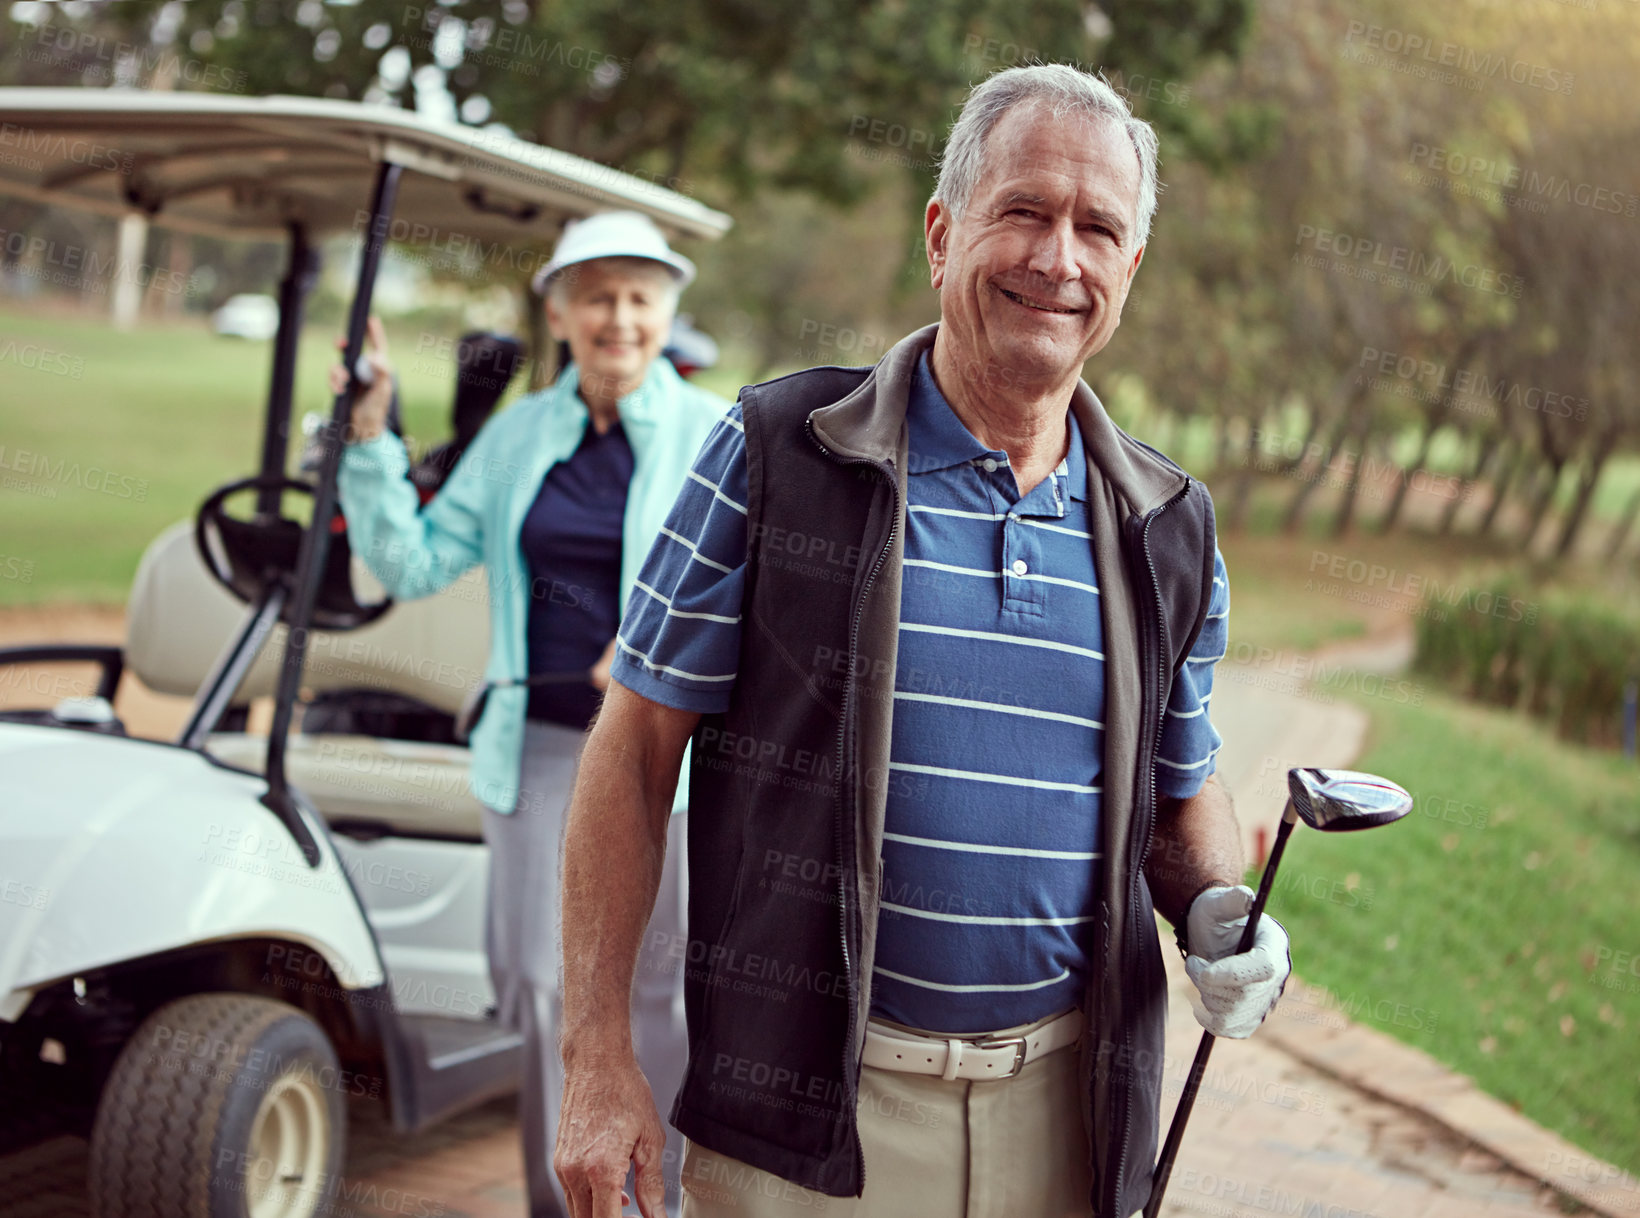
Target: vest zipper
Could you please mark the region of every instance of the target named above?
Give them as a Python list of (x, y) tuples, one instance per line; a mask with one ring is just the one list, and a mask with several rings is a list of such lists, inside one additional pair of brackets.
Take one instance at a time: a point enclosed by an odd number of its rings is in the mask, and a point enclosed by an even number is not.
[[(1191, 492), (1192, 480), (1187, 476), (1185, 485), (1173, 498), (1146, 515), (1140, 530), (1140, 548), (1148, 570), (1155, 616), (1158, 692), (1155, 734), (1145, 767), (1145, 779), (1148, 795), (1149, 823), (1142, 826), (1141, 847), (1129, 880), (1129, 911), (1136, 909), (1138, 887), (1150, 849), (1156, 806), (1155, 761), (1166, 716), (1166, 700), (1159, 696), (1168, 679), (1168, 657), (1162, 654), (1161, 641), (1165, 624), (1165, 609), (1162, 603), (1157, 572), (1148, 542), (1149, 529), (1162, 512), (1182, 501)], [(1131, 1138), (1131, 1104), (1124, 1101), (1121, 1146), (1112, 1185), (1112, 1203), (1118, 1211), (1121, 1206), (1120, 1188), (1125, 1176)], [(1127, 918), (1130, 943), (1137, 944), (1134, 917)], [(1124, 1048), (1130, 1040), (1125, 1025), (1123, 1031)]]
[[(854, 693), (859, 631), (867, 598), (892, 548), (897, 533), (899, 495), (897, 479), (891, 467), (865, 458), (847, 458), (832, 452), (814, 433), (811, 420), (806, 420), (805, 429), (810, 439), (829, 460), (842, 465), (866, 465), (883, 475), (891, 493), (893, 506), (888, 536), (863, 586), (850, 628), (848, 665), (838, 742), (839, 812), (835, 827), (835, 840), (840, 860), (845, 857), (845, 839), (843, 783), (853, 781), (846, 777), (846, 747)], [(858, 1091), (858, 1063), (853, 1051), (858, 1003), (855, 996), (855, 982), (848, 942), (848, 872), (839, 867), (840, 940), (849, 999), (843, 1064), (846, 1078), (853, 1077)], [(856, 1119), (854, 1125), (853, 1148), (862, 1196), (865, 1186), (865, 1164)], [(856, 841), (856, 869), (858, 846)]]

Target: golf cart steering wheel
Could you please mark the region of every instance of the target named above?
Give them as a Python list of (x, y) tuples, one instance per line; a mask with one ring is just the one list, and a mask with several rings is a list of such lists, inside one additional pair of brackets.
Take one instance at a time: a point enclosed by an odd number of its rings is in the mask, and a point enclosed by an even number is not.
[[(259, 475), (223, 485), (200, 506), (194, 527), (197, 551), (210, 575), (233, 595), (247, 604), (256, 601), (271, 581), (282, 580), (294, 587), (304, 525), (280, 514), (257, 514), (245, 520), (227, 514), (225, 504), (230, 497), (248, 491), (275, 490), (281, 494), (296, 492), (312, 497), (316, 490), (311, 483), (282, 476)], [(330, 523), (333, 531), (314, 606), (311, 626), (329, 630), (351, 630), (377, 620), (393, 605), (390, 598), (362, 605), (354, 595), (351, 578), (351, 550), (339, 515)], [(288, 603), (283, 617), (288, 625), (291, 607)]]

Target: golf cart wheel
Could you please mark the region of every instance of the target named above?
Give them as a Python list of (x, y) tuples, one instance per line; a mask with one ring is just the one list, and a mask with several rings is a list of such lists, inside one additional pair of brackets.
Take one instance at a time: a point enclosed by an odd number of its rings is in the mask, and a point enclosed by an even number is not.
[(336, 1056), (323, 1030), (305, 1014), (285, 1004), (237, 993), (193, 995), (162, 1006), (139, 1027), (117, 1060), (100, 1098), (91, 1140), (89, 1193), (96, 1218), (307, 1218), (321, 1210), (343, 1162), (346, 1113)]

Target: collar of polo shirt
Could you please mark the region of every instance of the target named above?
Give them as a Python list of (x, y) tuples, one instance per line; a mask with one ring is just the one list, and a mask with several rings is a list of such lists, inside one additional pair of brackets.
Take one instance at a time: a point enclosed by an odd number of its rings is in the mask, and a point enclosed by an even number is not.
[[(1007, 454), (989, 449), (968, 431), (941, 393), (931, 373), (928, 356), (925, 352), (918, 361), (910, 388), (907, 414), (910, 431), (907, 470), (912, 475), (931, 473), (964, 463), (992, 458), (1005, 463)], [(1054, 477), (1066, 479), (1071, 498), (1085, 502), (1087, 495), (1086, 453), (1081, 443), (1073, 443), (1065, 459), (1054, 472)], [(1080, 431), (1072, 417), (1072, 435), (1080, 441)]]

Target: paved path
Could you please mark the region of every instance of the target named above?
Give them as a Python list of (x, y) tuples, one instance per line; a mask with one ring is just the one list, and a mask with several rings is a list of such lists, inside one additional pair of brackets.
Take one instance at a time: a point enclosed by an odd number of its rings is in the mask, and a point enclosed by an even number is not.
[[(1507, 1218), (1580, 1212), (1577, 1201), (1606, 1216), (1640, 1216), (1640, 1184), (1544, 1132), (1416, 1051), (1350, 1021), (1295, 979), (1281, 1008), (1253, 1040), (1218, 1045), (1186, 1136), (1164, 1214), (1208, 1218), (1370, 1218)], [(524, 1213), (519, 1152), (511, 1101), (495, 1103), (414, 1139), (396, 1139), (372, 1108), (356, 1109), (348, 1166), (325, 1218), (385, 1218), (410, 1214), (462, 1218), (517, 1218)], [(1348, 765), (1360, 752), (1366, 728), (1363, 716), (1307, 689), (1304, 661), (1290, 655), (1221, 673), (1213, 715), (1227, 741), (1220, 770), (1237, 801), (1253, 857), (1279, 816), (1284, 772), (1289, 765)], [(84, 1144), (65, 1138), (0, 1162), (0, 1218), (64, 1218), (86, 1214), (81, 1186), (85, 1167)], [(1177, 1094), (1199, 1038), (1177, 952), (1167, 951), (1173, 992), (1165, 1079), (1169, 1101)], [(1352, 648), (1351, 662), (1372, 669), (1393, 665), (1405, 641), (1392, 639)]]

